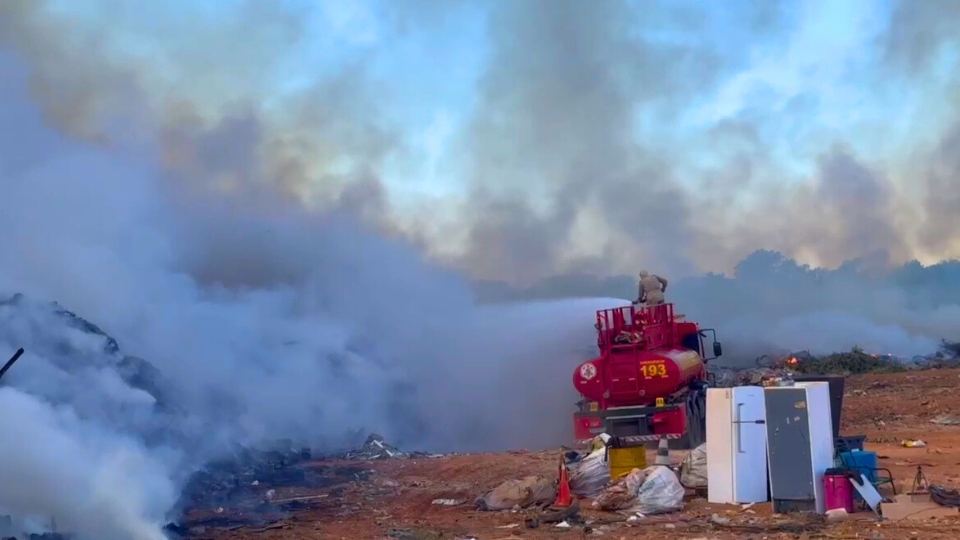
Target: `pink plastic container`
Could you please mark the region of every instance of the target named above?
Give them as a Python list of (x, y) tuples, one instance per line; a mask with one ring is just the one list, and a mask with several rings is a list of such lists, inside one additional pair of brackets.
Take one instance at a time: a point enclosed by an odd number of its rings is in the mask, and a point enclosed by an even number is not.
[(841, 509), (845, 509), (849, 513), (854, 513), (854, 489), (847, 475), (844, 471), (832, 470), (828, 470), (823, 477), (823, 484), (826, 510)]

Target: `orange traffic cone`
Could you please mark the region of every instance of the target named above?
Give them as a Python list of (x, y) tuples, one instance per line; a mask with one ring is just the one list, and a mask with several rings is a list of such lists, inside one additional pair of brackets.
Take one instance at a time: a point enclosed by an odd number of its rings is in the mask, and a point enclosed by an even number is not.
[(566, 468), (564, 462), (563, 455), (560, 460), (558, 495), (552, 506), (560, 508), (567, 508), (572, 504), (573, 500), (569, 484), (569, 481)]

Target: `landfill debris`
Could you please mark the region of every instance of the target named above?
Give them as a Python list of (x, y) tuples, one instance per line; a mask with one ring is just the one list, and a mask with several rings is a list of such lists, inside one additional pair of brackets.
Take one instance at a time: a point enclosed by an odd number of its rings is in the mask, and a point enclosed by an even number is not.
[(643, 470), (635, 469), (623, 477), (615, 481), (594, 500), (594, 507), (603, 510), (635, 514), (652, 515), (672, 512), (682, 509), (685, 490), (676, 475), (669, 467), (655, 465)]
[(873, 354), (856, 347), (848, 351), (816, 356), (807, 351), (792, 352), (781, 356), (772, 357), (764, 355), (757, 359), (754, 366), (743, 368), (735, 368), (713, 365), (708, 367), (709, 372), (715, 377), (715, 387), (730, 387), (752, 385), (760, 385), (766, 380), (787, 378), (793, 374), (852, 374), (876, 372), (893, 372), (915, 370), (946, 366), (954, 367), (960, 362), (960, 355), (956, 351), (960, 348), (960, 344), (944, 342), (941, 351), (924, 356), (902, 357), (886, 354)]
[(486, 494), (476, 499), (475, 504), (477, 508), (484, 511), (507, 510), (515, 507), (526, 508), (536, 504), (546, 505), (552, 503), (556, 497), (557, 493), (556, 485), (553, 481), (539, 475), (537, 476), (529, 476), (519, 479), (507, 480)]
[(571, 505), (566, 508), (553, 511), (546, 511), (539, 514), (537, 518), (540, 523), (577, 522), (583, 522), (579, 517), (579, 510), (580, 512), (579, 500), (574, 499), (571, 504)]
[(707, 488), (707, 462), (706, 443), (699, 446), (690, 452), (680, 465), (679, 470), (679, 481), (685, 487), (691, 489), (703, 489)]
[(397, 540), (439, 540), (444, 535), (423, 529), (392, 529), (387, 532), (387, 536), (388, 536)]
[(931, 500), (941, 506), (950, 507), (960, 507), (960, 492), (954, 489), (950, 489), (946, 487), (937, 485), (929, 485), (929, 492)]
[(825, 513), (827, 520), (832, 521), (844, 520), (849, 517), (849, 513), (847, 512), (845, 508), (836, 508), (825, 511)]
[(528, 517), (525, 521), (525, 527), (532, 529), (536, 529), (542, 524), (557, 524), (561, 523), (574, 524), (585, 524), (586, 522), (580, 515), (579, 500), (575, 499), (569, 507), (559, 510), (543, 512), (533, 517)]
[(732, 519), (723, 517), (715, 513), (711, 515), (710, 521), (717, 524), (722, 525), (729, 525)]
[[(288, 448), (284, 450), (264, 450), (241, 449), (232, 458), (212, 462), (189, 478), (177, 506), (182, 515), (180, 523), (167, 524), (167, 530), (179, 537), (189, 534), (189, 529), (195, 527), (269, 526), (290, 517), (292, 511), (309, 506), (312, 501), (321, 499), (327, 495), (278, 499), (276, 488), (283, 487), (322, 488), (333, 487), (360, 480), (367, 480), (372, 472), (359, 467), (347, 466), (318, 466), (310, 461), (310, 452)], [(214, 518), (186, 519), (192, 510), (213, 510)], [(290, 446), (285, 440), (279, 447)]]
[(606, 457), (606, 448), (602, 447), (595, 449), (585, 456), (578, 454), (576, 459), (565, 464), (568, 472), (569, 485), (572, 492), (578, 496), (592, 498), (598, 495), (610, 481), (610, 467)]
[(638, 469), (633, 469), (630, 473), (614, 481), (596, 497), (593, 503), (593, 507), (606, 511), (616, 511), (628, 509), (635, 505), (637, 494), (646, 477), (645, 471)]
[(455, 499), (434, 499), (432, 502), (433, 505), (446, 506), (457, 506), (465, 503), (465, 500)]
[(567, 529), (571, 528), (571, 525), (565, 521), (556, 524), (555, 527), (558, 528)]
[(371, 433), (361, 446), (353, 450), (346, 452), (343, 457), (348, 460), (355, 460), (368, 461), (385, 459), (408, 458), (409, 454), (398, 449), (387, 443), (383, 437), (375, 433)]
[(927, 443), (921, 440), (902, 440), (900, 444), (902, 447), (909, 448), (922, 448), (927, 446)]
[(437, 458), (456, 454), (440, 454), (420, 452), (411, 452), (403, 451), (392, 445), (386, 442), (384, 437), (375, 433), (371, 433), (366, 439), (364, 443), (353, 449), (334, 457), (344, 460), (351, 461), (370, 461), (392, 459), (429, 458)]
[(716, 378), (715, 387), (724, 388), (742, 386), (752, 386), (761, 385), (764, 380), (785, 376), (789, 373), (787, 369), (783, 368), (779, 369), (762, 367), (741, 369), (718, 366), (710, 366), (709, 370)]
[(943, 414), (931, 419), (931, 423), (942, 425), (960, 425), (960, 417), (946, 414)]

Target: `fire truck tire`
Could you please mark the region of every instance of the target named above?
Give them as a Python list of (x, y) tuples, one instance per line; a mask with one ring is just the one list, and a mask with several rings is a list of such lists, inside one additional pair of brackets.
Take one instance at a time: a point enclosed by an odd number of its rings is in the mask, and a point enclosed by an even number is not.
[(686, 402), (687, 420), (687, 431), (683, 436), (676, 440), (675, 449), (694, 449), (706, 441), (705, 431), (706, 427), (706, 394), (705, 390), (700, 390), (690, 394), (690, 396)]

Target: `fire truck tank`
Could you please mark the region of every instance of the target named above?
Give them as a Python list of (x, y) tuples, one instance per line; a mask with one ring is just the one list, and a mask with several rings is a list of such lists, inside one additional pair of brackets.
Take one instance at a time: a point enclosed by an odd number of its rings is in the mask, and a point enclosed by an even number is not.
[(610, 351), (608, 354), (581, 364), (574, 374), (573, 383), (578, 392), (591, 401), (605, 402), (606, 407), (618, 407), (651, 404), (658, 398), (666, 398), (684, 389), (692, 382), (705, 377), (705, 361), (695, 350), (677, 347), (665, 347), (649, 350), (627, 349)]

